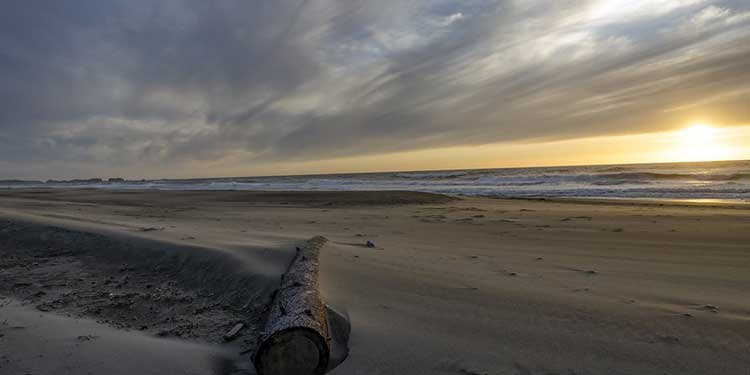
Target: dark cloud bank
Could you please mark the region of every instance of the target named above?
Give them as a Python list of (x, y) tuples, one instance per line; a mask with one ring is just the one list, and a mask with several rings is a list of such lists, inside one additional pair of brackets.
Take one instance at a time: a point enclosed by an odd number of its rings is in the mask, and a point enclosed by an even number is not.
[[(710, 113), (714, 120), (732, 124), (748, 123), (750, 116), (750, 5), (740, 1), (628, 1), (613, 9), (594, 1), (395, 1), (310, 0), (204, 1), (87, 0), (67, 1), (2, 1), (0, 12), (0, 178), (52, 175), (75, 176), (116, 167), (135, 176), (142, 170), (165, 175), (189, 163), (228, 160), (250, 166), (277, 161), (310, 160), (446, 146), (520, 140), (557, 139), (661, 130), (692, 116)], [(213, 171), (195, 171), (195, 175), (211, 175)], [(59, 162), (71, 168), (60, 172)]]

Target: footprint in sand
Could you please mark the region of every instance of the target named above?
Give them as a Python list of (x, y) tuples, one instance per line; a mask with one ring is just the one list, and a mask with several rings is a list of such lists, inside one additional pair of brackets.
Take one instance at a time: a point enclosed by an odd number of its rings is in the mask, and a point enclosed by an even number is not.
[(578, 216), (574, 217), (568, 217), (561, 219), (561, 221), (565, 221), (582, 220), (589, 221), (593, 220), (593, 218), (589, 216)]
[(677, 344), (681, 341), (678, 337), (666, 335), (660, 335), (648, 341), (650, 343), (654, 343), (673, 344)]
[(166, 228), (154, 227), (142, 227), (137, 230), (141, 232), (162, 231)]

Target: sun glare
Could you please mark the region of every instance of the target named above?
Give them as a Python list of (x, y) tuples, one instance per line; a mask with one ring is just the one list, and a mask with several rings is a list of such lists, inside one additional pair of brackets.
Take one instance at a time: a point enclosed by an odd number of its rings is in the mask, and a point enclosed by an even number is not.
[(677, 144), (673, 152), (673, 156), (680, 161), (706, 161), (727, 159), (731, 156), (730, 147), (724, 143), (718, 129), (709, 124), (699, 123), (695, 123), (677, 133), (678, 137), (675, 140)]
[(683, 130), (682, 133), (686, 141), (690, 143), (704, 144), (713, 140), (715, 132), (715, 129), (709, 125), (705, 124), (694, 124), (689, 127)]

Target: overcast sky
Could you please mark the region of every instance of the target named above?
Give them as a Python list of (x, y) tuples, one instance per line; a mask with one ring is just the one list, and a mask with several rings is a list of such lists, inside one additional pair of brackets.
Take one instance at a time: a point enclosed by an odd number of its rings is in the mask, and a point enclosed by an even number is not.
[[(334, 162), (341, 158), (504, 142), (514, 144), (669, 130), (701, 117), (726, 126), (750, 124), (750, 2), (743, 0), (616, 0), (612, 1), (452, 0), (272, 0), (204, 1), (87, 0), (63, 1), (8, 0), (0, 3), (0, 178), (60, 178), (121, 175), (126, 177), (248, 175), (273, 171), (273, 165), (287, 165), (285, 171), (306, 172), (287, 167), (304, 161)], [(381, 169), (399, 169), (399, 165), (383, 165)]]

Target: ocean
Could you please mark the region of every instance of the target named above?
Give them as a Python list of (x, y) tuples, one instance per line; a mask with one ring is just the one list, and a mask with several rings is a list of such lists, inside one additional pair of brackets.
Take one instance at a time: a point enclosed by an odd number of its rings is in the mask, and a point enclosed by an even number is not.
[(582, 198), (638, 198), (645, 199), (750, 201), (750, 161), (723, 161), (717, 162), (614, 165), (456, 170), (313, 175), (297, 176), (246, 177), (195, 179), (125, 180), (86, 180), (38, 182), (34, 181), (0, 181), (0, 188), (75, 188), (188, 190), (255, 190), (300, 191), (389, 190), (403, 190), (440, 193), (453, 195), (488, 196), (507, 198), (571, 197)]

